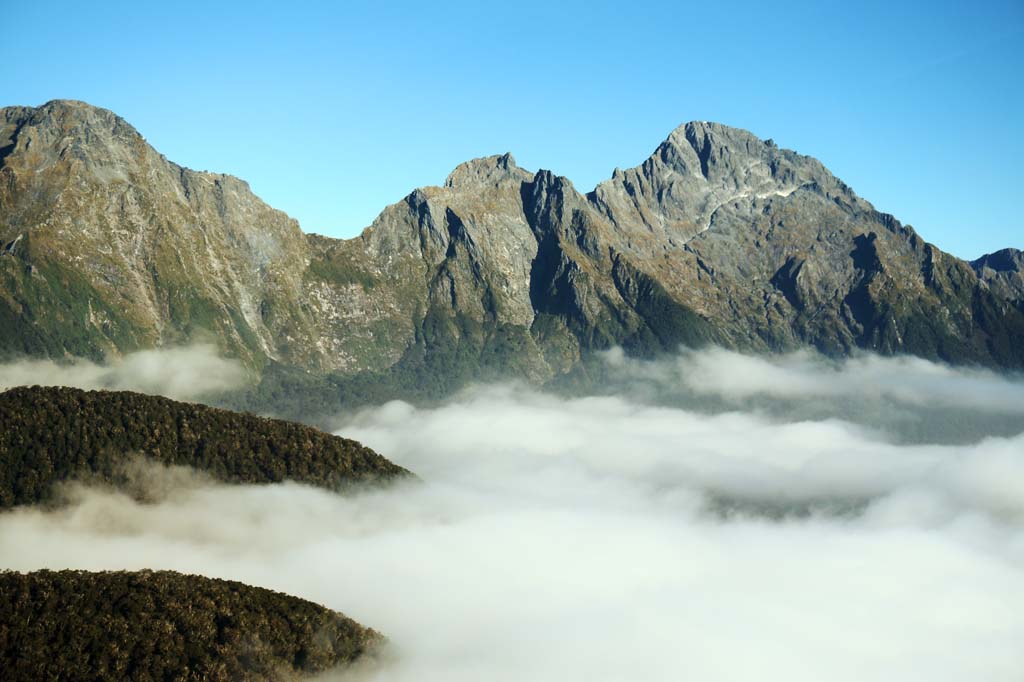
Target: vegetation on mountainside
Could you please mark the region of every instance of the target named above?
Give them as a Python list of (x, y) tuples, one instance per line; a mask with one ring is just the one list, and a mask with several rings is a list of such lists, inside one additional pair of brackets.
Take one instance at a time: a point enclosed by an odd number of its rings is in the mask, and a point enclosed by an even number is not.
[[(99, 360), (112, 348), (108, 339), (114, 339), (116, 347), (132, 350), (149, 345), (153, 341), (135, 333), (123, 310), (118, 310), (106, 300), (81, 273), (40, 260), (30, 264), (15, 255), (7, 254), (0, 261), (0, 327), (5, 331), (0, 337), (0, 354), (61, 357), (67, 354)], [(18, 243), (18, 252), (26, 250), (32, 237), (28, 235)]]
[(366, 290), (371, 290), (375, 286), (376, 281), (372, 274), (361, 268), (347, 254), (339, 252), (329, 252), (311, 260), (304, 276), (313, 277), (337, 285), (358, 284)]
[(333, 489), (364, 482), (385, 481), (410, 474), (380, 455), (354, 441), (337, 437), (304, 425), (129, 392), (90, 391), (61, 387), (20, 387), (0, 393), (0, 508), (46, 501), (55, 483), (77, 477), (123, 484), (125, 463), (139, 454), (163, 464), (193, 467), (221, 481), (236, 483), (272, 483), (287, 479)]
[(64, 571), (0, 572), (0, 669), (6, 681), (34, 680), (275, 680), (300, 678), (352, 662), (370, 651), (384, 639), (378, 633), (319, 605), (280, 593), (235, 582), (165, 571), (109, 572)]
[(310, 423), (328, 423), (330, 415), (344, 409), (351, 409), (398, 399), (419, 403), (439, 400), (472, 383), (530, 377), (533, 370), (530, 363), (534, 355), (521, 352), (524, 347), (535, 343), (528, 329), (506, 324), (487, 325), (462, 314), (450, 315), (432, 308), (417, 328), (414, 342), (394, 366), (383, 371), (367, 371), (352, 375), (331, 374), (318, 375), (272, 362), (264, 368), (259, 386), (244, 393), (222, 397), (223, 404), (232, 409), (258, 410), (272, 408), (277, 415)]

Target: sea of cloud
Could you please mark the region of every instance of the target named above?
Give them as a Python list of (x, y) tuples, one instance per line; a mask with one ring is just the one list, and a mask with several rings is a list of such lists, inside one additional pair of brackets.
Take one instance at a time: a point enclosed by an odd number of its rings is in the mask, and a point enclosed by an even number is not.
[(606, 359), (615, 388), (586, 397), (557, 396), (514, 384), (479, 386), (431, 408), (395, 402), (339, 417), (338, 430), (418, 473), (422, 480), (351, 496), (295, 485), (225, 486), (197, 480), (168, 487), (149, 505), (112, 491), (80, 488), (60, 510), (22, 509), (0, 514), (0, 565), (9, 568), (166, 568), (240, 580), (316, 600), (384, 632), (392, 642), (381, 660), (334, 678), (364, 681), (605, 680), (1021, 680), (1024, 668), (1024, 382), (986, 372), (958, 370), (917, 360), (865, 357), (837, 364), (804, 354), (768, 360), (704, 350), (649, 364), (610, 354)]
[(16, 386), (33, 385), (61, 385), (87, 389), (129, 390), (162, 395), (181, 400), (196, 399), (202, 396), (237, 389), (245, 384), (247, 375), (239, 361), (220, 357), (214, 345), (201, 344), (190, 346), (137, 351), (103, 365), (79, 358), (70, 364), (38, 359), (24, 359), (0, 365), (0, 391)]

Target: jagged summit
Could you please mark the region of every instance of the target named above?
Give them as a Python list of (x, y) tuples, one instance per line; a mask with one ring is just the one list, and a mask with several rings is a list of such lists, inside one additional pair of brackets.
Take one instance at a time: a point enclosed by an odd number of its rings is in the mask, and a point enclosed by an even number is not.
[(121, 118), (109, 109), (91, 104), (82, 100), (57, 98), (50, 100), (37, 108), (41, 110), (52, 110), (63, 109), (94, 113)]
[(86, 146), (109, 144), (112, 138), (128, 144), (144, 142), (144, 138), (134, 126), (112, 111), (77, 100), (55, 99), (35, 108), (29, 107), (9, 107), (2, 110), (3, 114), (2, 121), (17, 128), (12, 133), (12, 139), (25, 135), (27, 143), (32, 139), (32, 132), (39, 136), (38, 144), (45, 145), (54, 139), (76, 144), (80, 149)]
[(988, 285), (990, 289), (997, 292), (1004, 298), (1024, 302), (1024, 251), (1012, 248), (1007, 248), (983, 256), (970, 263), (980, 278)]
[(20, 148), (26, 151), (35, 144), (34, 154), (25, 154), (25, 161), (37, 172), (56, 165), (62, 160), (76, 160), (85, 164), (103, 181), (127, 181), (131, 179), (123, 173), (109, 170), (112, 166), (127, 167), (140, 160), (135, 157), (155, 156), (183, 175), (183, 184), (189, 180), (206, 179), (212, 182), (226, 182), (249, 191), (248, 182), (229, 174), (191, 169), (169, 161), (149, 146), (144, 136), (132, 125), (113, 111), (78, 100), (66, 99), (53, 99), (38, 107), (13, 106), (0, 109), (0, 159), (15, 153)]
[(282, 376), (333, 377), (323, 400), (370, 390), (380, 399), (451, 390), (464, 382), (508, 373), (540, 383), (578, 370), (590, 352), (617, 344), (647, 355), (710, 342), (754, 353), (810, 347), (835, 355), (862, 349), (1002, 367), (1024, 368), (1024, 288), (1016, 251), (967, 264), (923, 241), (913, 230), (871, 206), (817, 161), (735, 128), (705, 121), (682, 124), (638, 167), (617, 171), (586, 195), (552, 171), (524, 171), (508, 153), (475, 159), (455, 167), (443, 187), (422, 187), (384, 210), (359, 237), (343, 241), (304, 235), (293, 220), (259, 201), (240, 180), (188, 171), (167, 161), (116, 115), (84, 104), (56, 102), (34, 109), (11, 107), (0, 113), (0, 352), (56, 357), (95, 357), (210, 337), (273, 385)]
[(1024, 251), (1013, 248), (1006, 248), (989, 254), (985, 254), (971, 263), (977, 269), (983, 269), (987, 268), (999, 272), (1019, 272), (1024, 271)]
[(530, 173), (518, 167), (514, 158), (509, 152), (499, 155), (495, 155), (473, 159), (458, 165), (448, 176), (445, 182), (445, 186), (450, 188), (471, 186), (489, 182), (494, 182), (509, 178), (522, 180), (531, 177)]
[(741, 145), (755, 147), (765, 143), (750, 131), (711, 121), (689, 121), (678, 126), (669, 134), (664, 143), (677, 145), (686, 144), (695, 145), (695, 140), (714, 139), (720, 144)]
[(111, 110), (79, 100), (69, 99), (52, 99), (37, 107), (25, 106), (9, 106), (2, 110), (6, 112), (17, 112), (22, 115), (28, 113), (37, 120), (64, 118), (71, 118), (87, 122), (102, 121), (100, 120), (120, 121), (129, 128), (135, 129)]
[[(772, 140), (762, 140), (749, 131), (715, 122), (703, 121), (692, 121), (680, 125), (661, 143), (645, 164), (633, 170), (639, 170), (648, 165), (672, 166), (674, 170), (684, 174), (699, 173), (707, 178), (707, 166), (713, 165), (725, 158), (744, 156), (754, 162), (763, 161), (772, 156), (772, 150), (779, 150)], [(458, 165), (448, 176), (445, 182), (445, 187), (454, 187), (508, 177), (519, 178), (533, 173), (518, 167), (511, 153), (474, 158)], [(617, 167), (612, 171), (612, 181), (626, 172)], [(790, 155), (800, 157), (793, 152), (781, 152)], [(538, 168), (537, 174), (545, 170)]]
[(851, 207), (868, 210), (869, 204), (860, 205), (855, 195), (815, 160), (778, 147), (773, 142), (762, 140), (746, 130), (708, 122), (690, 122), (677, 127), (643, 164), (627, 170), (616, 169), (611, 178), (600, 183), (587, 197), (619, 230), (630, 231), (639, 226), (672, 245), (682, 245), (709, 229), (731, 203), (738, 201), (781, 199), (805, 191), (818, 192), (837, 197)]
[(775, 145), (774, 141), (767, 139), (763, 139), (754, 133), (746, 129), (716, 121), (700, 120), (692, 120), (679, 125), (670, 133), (667, 139), (671, 139), (675, 135), (681, 134), (685, 136), (690, 135), (707, 135), (716, 136), (728, 139), (749, 141), (755, 145), (766, 144), (770, 146)]

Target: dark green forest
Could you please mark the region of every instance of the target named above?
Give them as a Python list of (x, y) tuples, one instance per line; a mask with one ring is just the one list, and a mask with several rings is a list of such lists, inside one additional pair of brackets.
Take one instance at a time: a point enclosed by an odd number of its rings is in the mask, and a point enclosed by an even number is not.
[(125, 464), (140, 455), (161, 464), (192, 467), (226, 483), (269, 483), (290, 480), (336, 490), (359, 484), (380, 483), (411, 474), (360, 443), (299, 424), (129, 392), (89, 391), (63, 387), (19, 387), (0, 394), (0, 508), (43, 502), (51, 498), (55, 483), (78, 478), (117, 485), (125, 483)]
[(235, 582), (165, 571), (94, 572), (66, 571), (0, 572), (0, 677), (7, 682), (48, 680), (83, 681), (275, 680), (299, 678), (355, 661), (383, 641), (381, 635), (334, 611), (292, 596)]

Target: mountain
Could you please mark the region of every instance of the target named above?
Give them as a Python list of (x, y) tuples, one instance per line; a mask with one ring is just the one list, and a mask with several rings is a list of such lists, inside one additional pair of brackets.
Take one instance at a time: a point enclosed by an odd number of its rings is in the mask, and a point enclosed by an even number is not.
[(34, 386), (11, 389), (0, 394), (0, 508), (47, 501), (56, 483), (74, 479), (112, 484), (140, 495), (148, 494), (146, 470), (138, 465), (137, 457), (167, 466), (187, 466), (223, 482), (256, 484), (291, 480), (334, 490), (359, 484), (380, 483), (411, 476), (409, 472), (355, 441), (334, 436), (304, 425), (128, 392), (86, 391), (71, 388)]
[(102, 357), (132, 350), (212, 338), (263, 378), (251, 404), (276, 398), (287, 413), (291, 396), (312, 395), (333, 399), (442, 395), (467, 381), (509, 374), (541, 383), (579, 374), (590, 351), (619, 345), (640, 356), (709, 343), (750, 352), (775, 352), (807, 347), (838, 356), (860, 349), (1000, 368), (1024, 368), (1024, 321), (1019, 252), (998, 252), (970, 264), (941, 251), (891, 216), (877, 211), (818, 162), (738, 129), (702, 121), (678, 127), (641, 166), (614, 174), (585, 195), (557, 174), (520, 169), (509, 154), (476, 159), (456, 167), (442, 187), (420, 188), (384, 210), (360, 236), (345, 241), (304, 234), (293, 220), (265, 205), (237, 178), (183, 169), (161, 157), (133, 128), (111, 112), (77, 102), (55, 101), (37, 108), (0, 109), (0, 350), (9, 354)]
[(45, 680), (296, 680), (357, 661), (384, 640), (379, 634), (338, 613), (299, 598), (235, 582), (165, 571), (99, 572), (45, 570), (28, 573), (0, 572), (0, 667), (7, 682)]

